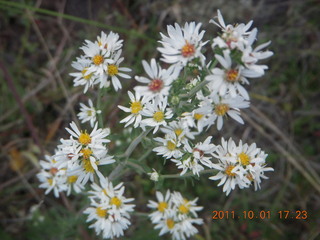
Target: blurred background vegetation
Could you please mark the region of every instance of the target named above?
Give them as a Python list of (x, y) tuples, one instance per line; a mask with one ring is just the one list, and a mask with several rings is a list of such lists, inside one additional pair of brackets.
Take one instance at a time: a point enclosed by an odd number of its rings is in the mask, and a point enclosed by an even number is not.
[[(272, 40), (270, 48), (275, 54), (267, 63), (270, 69), (263, 78), (252, 82), (250, 86), (252, 107), (244, 112), (245, 126), (240, 126), (229, 121), (221, 133), (210, 129), (215, 144), (220, 143), (220, 137), (239, 139), (249, 143), (255, 143), (269, 154), (268, 162), (276, 171), (266, 174), (271, 178), (263, 182), (261, 191), (236, 190), (227, 198), (216, 184), (204, 177), (200, 180), (191, 179), (165, 180), (162, 189), (178, 190), (191, 199), (199, 197), (198, 204), (204, 206), (201, 216), (205, 223), (194, 240), (228, 239), (301, 239), (305, 240), (320, 239), (320, 83), (320, 0), (217, 0), (213, 1), (201, 0), (194, 1), (182, 0), (38, 0), (12, 1), (0, 1), (0, 126), (0, 239), (97, 239), (93, 231), (88, 230), (82, 211), (87, 197), (79, 195), (68, 198), (55, 199), (52, 194), (44, 196), (43, 190), (39, 190), (36, 176), (39, 159), (43, 159), (43, 154), (52, 154), (60, 138), (66, 136), (65, 128), (74, 117), (79, 108), (79, 102), (87, 100), (80, 88), (74, 88), (72, 79), (68, 74), (73, 71), (70, 64), (81, 52), (77, 49), (85, 39), (94, 40), (101, 31), (114, 31), (119, 33), (124, 41), (124, 65), (133, 69), (132, 76), (142, 73), (141, 60), (159, 56), (156, 50), (159, 31), (165, 32), (166, 24), (181, 23), (192, 20), (203, 23), (203, 29), (207, 29), (206, 38), (211, 40), (218, 29), (208, 21), (216, 15), (216, 10), (220, 9), (227, 23), (247, 22), (252, 19), (259, 30), (258, 37), (260, 43)], [(120, 135), (122, 125), (117, 124), (124, 117), (116, 105), (126, 105), (126, 92), (136, 84), (133, 78), (122, 82), (123, 88), (119, 95), (110, 91), (105, 99), (105, 121), (112, 130), (114, 139), (123, 143), (128, 136)], [(140, 174), (129, 171), (119, 180), (125, 182), (127, 196), (135, 197), (138, 212), (147, 212), (146, 204), (148, 199), (154, 198), (155, 187), (146, 174)], [(133, 215), (133, 223), (123, 239), (160, 239), (146, 217)], [(271, 211), (271, 219), (231, 220), (211, 220), (213, 210), (233, 210), (238, 213), (245, 211)], [(279, 219), (279, 210), (308, 210), (308, 219)], [(156, 169), (163, 169), (163, 160), (148, 151), (147, 165)], [(110, 144), (110, 150), (114, 152), (125, 149), (125, 143), (119, 146)], [(169, 166), (166, 171), (174, 173), (176, 169)], [(133, 157), (139, 157), (139, 149)]]

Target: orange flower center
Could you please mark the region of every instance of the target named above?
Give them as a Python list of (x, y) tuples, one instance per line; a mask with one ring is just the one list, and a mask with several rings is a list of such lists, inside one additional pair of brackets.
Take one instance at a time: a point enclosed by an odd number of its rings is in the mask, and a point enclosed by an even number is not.
[(226, 71), (226, 80), (229, 82), (234, 82), (238, 81), (238, 72), (239, 74), (238, 70), (234, 69), (229, 69), (231, 70)]
[(151, 91), (155, 92), (159, 92), (163, 87), (163, 81), (160, 79), (153, 79), (149, 84), (148, 86)]
[(182, 56), (186, 58), (193, 56), (195, 53), (195, 49), (194, 45), (191, 44), (186, 41), (186, 44), (182, 47), (181, 52)]

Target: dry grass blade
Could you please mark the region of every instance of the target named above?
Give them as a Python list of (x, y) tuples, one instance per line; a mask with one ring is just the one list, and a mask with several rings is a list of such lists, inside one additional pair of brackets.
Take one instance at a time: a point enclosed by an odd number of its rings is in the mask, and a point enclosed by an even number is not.
[(252, 111), (259, 117), (256, 119), (262, 119), (264, 120), (260, 122), (263, 124), (279, 136), (287, 145), (294, 154), (299, 161), (310, 173), (320, 185), (320, 178), (319, 176), (309, 164), (307, 159), (303, 156), (293, 144), (292, 142), (269, 118), (256, 107), (255, 106), (251, 106)]
[(268, 139), (281, 154), (286, 157), (289, 162), (297, 169), (316, 190), (320, 193), (320, 183), (319, 183), (311, 176), (310, 172), (305, 169), (299, 161), (295, 158), (277, 141), (275, 141), (273, 137), (265, 131), (263, 127), (262, 127), (258, 124), (250, 117), (246, 114), (242, 113), (243, 118), (253, 127), (267, 139)]

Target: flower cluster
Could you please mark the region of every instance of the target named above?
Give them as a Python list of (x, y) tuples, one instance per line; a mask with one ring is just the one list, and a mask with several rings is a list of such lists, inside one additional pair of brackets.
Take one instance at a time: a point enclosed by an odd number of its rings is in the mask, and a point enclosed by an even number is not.
[(108, 35), (101, 31), (101, 35), (97, 37), (97, 41), (93, 42), (87, 39), (84, 44), (80, 49), (85, 53), (80, 57), (76, 61), (72, 63), (72, 67), (79, 71), (74, 73), (69, 74), (74, 77), (74, 86), (84, 85), (84, 93), (86, 93), (89, 87), (98, 84), (100, 88), (109, 87), (111, 81), (115, 90), (121, 89), (122, 86), (118, 77), (127, 78), (131, 77), (125, 73), (131, 71), (131, 69), (124, 67), (120, 67), (120, 65), (124, 59), (121, 55), (122, 51), (122, 42), (124, 41), (119, 39), (119, 34), (111, 32)]
[(40, 161), (41, 171), (36, 175), (41, 183), (39, 187), (46, 189), (45, 194), (47, 194), (53, 190), (55, 197), (59, 197), (59, 192), (67, 192), (69, 196), (73, 188), (76, 193), (82, 192), (84, 186), (76, 182), (78, 176), (74, 175), (67, 175), (67, 172), (65, 168), (58, 169), (56, 165), (56, 160), (51, 156), (45, 155), (45, 161), (43, 160)]
[(203, 207), (195, 205), (198, 199), (188, 200), (182, 196), (180, 192), (170, 192), (168, 189), (165, 195), (157, 191), (156, 194), (157, 202), (149, 200), (148, 207), (155, 210), (149, 216), (153, 224), (155, 224), (155, 229), (160, 229), (160, 236), (168, 232), (172, 235), (172, 239), (183, 240), (192, 236), (199, 232), (194, 225), (201, 225), (204, 221), (198, 217), (197, 212), (203, 209)]
[(112, 183), (106, 178), (100, 178), (100, 185), (93, 183), (91, 186), (93, 190), (89, 191), (90, 206), (83, 212), (88, 215), (87, 222), (96, 221), (90, 225), (90, 228), (94, 228), (98, 236), (101, 232), (104, 239), (119, 237), (123, 235), (125, 230), (131, 225), (129, 212), (133, 212), (135, 205), (133, 204), (127, 204), (135, 200), (132, 198), (127, 198), (123, 196), (124, 190), (123, 182), (114, 187)]
[(248, 144), (243, 144), (241, 140), (240, 141), (238, 147), (235, 143), (231, 138), (226, 142), (222, 137), (222, 141), (220, 146), (218, 146), (216, 151), (213, 155), (217, 158), (219, 162), (211, 167), (219, 171), (216, 175), (209, 178), (209, 179), (214, 180), (220, 180), (219, 186), (224, 185), (223, 190), (227, 195), (238, 185), (240, 189), (247, 188), (253, 184), (255, 189), (256, 190), (260, 188), (261, 179), (265, 179), (269, 178), (265, 176), (265, 172), (274, 170), (270, 167), (266, 167), (266, 159), (267, 155), (259, 148), (257, 148), (255, 142), (249, 146)]
[[(204, 40), (205, 30), (201, 30), (202, 23), (189, 22), (181, 26), (176, 23), (167, 27), (167, 34), (161, 33), (160, 47), (156, 48), (161, 54), (160, 60), (166, 64), (166, 69), (154, 58), (149, 61), (143, 60), (142, 63), (145, 73), (134, 77), (137, 84), (132, 91), (128, 91), (129, 103), (125, 106), (117, 106), (127, 114), (120, 122), (125, 128), (133, 126), (139, 134), (130, 144), (124, 153), (110, 155), (107, 147), (110, 130), (103, 127), (103, 113), (100, 106), (102, 94), (101, 88), (107, 88), (112, 84), (115, 92), (123, 87), (118, 77), (131, 78), (126, 73), (132, 70), (119, 65), (123, 62), (122, 51), (122, 41), (117, 33), (101, 33), (94, 42), (87, 39), (81, 48), (83, 54), (71, 65), (78, 71), (70, 74), (74, 79), (74, 86), (83, 86), (85, 94), (92, 86), (99, 85), (99, 94), (94, 94), (94, 98), (88, 98), (88, 106), (80, 102), (80, 112), (76, 115), (82, 123), (89, 122), (92, 130), (82, 130), (73, 121), (66, 130), (71, 136), (67, 139), (62, 139), (53, 156), (46, 156), (46, 161), (40, 161), (41, 172), (37, 175), (41, 183), (40, 188), (46, 189), (45, 195), (52, 191), (56, 197), (65, 190), (69, 196), (73, 188), (76, 193), (84, 191), (86, 183), (90, 182), (92, 190), (88, 192), (90, 205), (83, 213), (88, 214), (87, 222), (94, 222), (89, 226), (105, 239), (119, 238), (130, 225), (130, 213), (134, 211), (135, 204), (129, 204), (135, 199), (124, 197), (124, 189), (123, 182), (113, 187), (111, 180), (121, 176), (125, 167), (130, 164), (130, 169), (142, 171), (153, 168), (153, 172), (149, 174), (152, 181), (164, 180), (166, 175), (161, 175), (154, 166), (142, 166), (146, 161), (137, 164), (131, 155), (143, 138), (148, 138), (154, 152), (175, 165), (180, 173), (169, 176), (200, 177), (203, 172), (215, 174), (208, 179), (221, 181), (218, 186), (223, 185), (223, 191), (228, 195), (237, 186), (241, 189), (254, 186), (255, 190), (259, 190), (262, 179), (266, 179), (265, 172), (274, 171), (272, 167), (267, 167), (266, 160), (267, 155), (254, 143), (249, 145), (240, 141), (238, 145), (230, 138), (227, 142), (222, 138), (221, 145), (212, 144), (213, 136), (208, 136), (204, 133), (215, 124), (218, 131), (222, 130), (226, 119), (234, 119), (237, 123), (244, 124), (240, 112), (250, 106), (250, 97), (245, 86), (249, 84), (252, 78), (262, 77), (268, 68), (259, 61), (274, 55), (271, 51), (265, 49), (271, 42), (254, 47), (258, 29), (251, 29), (252, 21), (246, 24), (226, 25), (219, 10), (216, 18), (209, 21), (221, 28), (221, 34), (209, 40)], [(156, 192), (157, 201), (149, 200), (148, 207), (154, 210), (149, 216), (156, 229), (160, 230), (160, 236), (169, 232), (175, 240), (184, 240), (196, 234), (198, 230), (195, 226), (203, 223), (197, 212), (203, 208), (196, 205), (198, 198), (187, 200), (178, 192), (168, 190), (164, 196), (161, 192)], [(118, 164), (112, 171), (104, 171), (101, 165)], [(97, 99), (96, 105), (91, 99)], [(214, 55), (211, 60), (206, 58)], [(151, 131), (153, 136), (147, 136)], [(211, 53), (205, 54), (208, 49)]]

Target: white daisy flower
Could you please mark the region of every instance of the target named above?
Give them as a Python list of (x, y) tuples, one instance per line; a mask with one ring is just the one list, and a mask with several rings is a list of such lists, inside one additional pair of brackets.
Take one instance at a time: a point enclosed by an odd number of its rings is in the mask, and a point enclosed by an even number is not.
[(77, 58), (77, 61), (72, 62), (71, 66), (80, 72), (71, 73), (68, 75), (75, 77), (73, 81), (74, 81), (74, 86), (84, 86), (84, 93), (86, 93), (89, 87), (91, 87), (96, 84), (97, 77), (92, 73), (88, 73), (88, 67), (90, 66), (91, 62), (91, 60), (87, 59), (83, 56), (79, 57), (81, 58)]
[(144, 107), (145, 102), (145, 98), (142, 98), (141, 100), (141, 95), (137, 92), (136, 91), (134, 96), (133, 93), (129, 91), (128, 90), (128, 94), (130, 99), (130, 108), (129, 108), (122, 106), (119, 105), (118, 107), (122, 110), (126, 112), (130, 113), (130, 115), (120, 121), (120, 123), (126, 123), (125, 126), (126, 127), (133, 123), (133, 127), (136, 128), (139, 126), (142, 119), (141, 113)]
[(211, 114), (211, 108), (209, 105), (205, 105), (196, 109), (191, 112), (186, 112), (182, 114), (182, 120), (181, 118), (182, 123), (189, 127), (193, 128), (191, 127), (197, 128), (197, 129), (199, 133), (203, 131), (204, 128), (210, 124), (210, 123), (208, 120)]
[(261, 75), (261, 76), (264, 75), (265, 70), (268, 69), (268, 65), (259, 65), (257, 64), (259, 60), (267, 59), (273, 55), (273, 52), (268, 50), (264, 51), (261, 50), (263, 49), (270, 45), (271, 41), (269, 41), (265, 43), (260, 45), (253, 49), (252, 48), (251, 46), (247, 46), (243, 49), (240, 51), (242, 51), (242, 55), (241, 60), (244, 64), (245, 67)]
[(38, 188), (42, 188), (46, 189), (45, 194), (47, 194), (53, 191), (55, 197), (57, 198), (59, 197), (59, 193), (63, 191), (66, 191), (68, 187), (67, 188), (66, 179), (67, 181), (66, 173), (64, 169), (58, 169), (56, 165), (56, 160), (51, 156), (45, 155), (45, 162), (44, 160), (40, 160), (41, 171), (37, 174), (37, 178), (41, 183)]
[(240, 116), (240, 109), (247, 108), (248, 108), (250, 103), (240, 96), (235, 96), (237, 97), (233, 98), (229, 95), (225, 95), (224, 97), (221, 97), (215, 94), (212, 94), (210, 98), (211, 102), (212, 100), (213, 110), (212, 114), (209, 118), (209, 122), (213, 122), (217, 119), (217, 129), (221, 131), (223, 124), (223, 118), (227, 116), (231, 117), (233, 119), (239, 123), (244, 124), (243, 120)]
[(90, 122), (90, 126), (93, 127), (96, 121), (96, 118), (97, 114), (101, 114), (101, 110), (96, 110), (91, 99), (89, 99), (88, 102), (88, 106), (82, 103), (80, 103), (80, 113), (77, 114), (77, 115), (79, 119), (82, 123), (89, 122)]
[(190, 201), (183, 197), (180, 192), (175, 192), (171, 193), (168, 189), (165, 198), (160, 192), (156, 192), (158, 203), (150, 200), (148, 206), (153, 209), (158, 209), (149, 215), (153, 224), (155, 224), (155, 229), (160, 229), (159, 235), (161, 236), (169, 232), (173, 239), (179, 240), (183, 240), (192, 236), (199, 231), (194, 227), (194, 224), (200, 225), (203, 223), (203, 219), (197, 218), (197, 212), (204, 208), (196, 205), (197, 199)]
[(191, 171), (192, 171), (193, 174), (199, 176), (199, 173), (204, 170), (204, 167), (200, 163), (199, 159), (195, 158), (191, 155), (190, 154), (186, 154), (179, 159), (171, 159), (171, 161), (175, 163), (178, 169), (182, 169), (181, 173), (180, 174), (181, 176), (185, 174), (186, 172)]
[(90, 74), (92, 73), (99, 79), (100, 83), (100, 87), (107, 87), (109, 83), (105, 82), (106, 77), (105, 70), (107, 66), (108, 63), (112, 65), (113, 61), (110, 57), (111, 53), (105, 49), (101, 50), (99, 45), (97, 41), (94, 43), (88, 40), (86, 40), (86, 45), (83, 46), (79, 49), (82, 49), (85, 54), (85, 57), (91, 60), (91, 62), (87, 69), (87, 73)]
[(99, 191), (90, 191), (92, 195), (89, 197), (91, 201), (91, 207), (87, 208), (84, 213), (89, 215), (87, 221), (95, 221), (90, 227), (95, 229), (98, 236), (101, 232), (103, 238), (109, 239), (117, 238), (124, 235), (124, 231), (131, 225), (129, 213), (133, 211), (135, 205), (127, 203), (134, 201), (134, 198), (127, 198), (123, 196), (124, 191), (124, 187), (122, 183), (118, 184), (114, 189), (111, 181), (110, 183), (107, 177), (103, 179), (99, 179), (103, 186), (99, 186), (93, 183), (92, 188)]
[(260, 188), (261, 178), (265, 179), (269, 178), (264, 175), (264, 172), (269, 171), (273, 171), (274, 169), (270, 167), (266, 167), (266, 159), (268, 155), (263, 151), (262, 152), (260, 148), (257, 148), (255, 143), (251, 144), (250, 146), (247, 144), (243, 144), (241, 139), (237, 148), (233, 149), (235, 151), (230, 151), (230, 155), (235, 157), (238, 161), (241, 166), (246, 170), (246, 174), (245, 175), (250, 181), (250, 182), (254, 184), (255, 190), (259, 189)]
[(171, 194), (169, 190), (168, 189), (165, 195), (158, 191), (156, 193), (157, 202), (150, 200), (149, 201), (147, 205), (150, 208), (156, 210), (152, 213), (148, 215), (151, 219), (152, 223), (156, 223), (160, 221), (160, 219), (165, 217), (167, 215), (171, 208)]
[(197, 212), (202, 210), (204, 208), (201, 206), (197, 206), (196, 202), (198, 201), (198, 197), (193, 200), (191, 200), (191, 201), (183, 197), (180, 192), (174, 192), (171, 194), (172, 204), (173, 202), (173, 207), (177, 209), (177, 215), (180, 220), (183, 220), (191, 216), (192, 217), (198, 217)]
[[(122, 56), (120, 59), (120, 57), (122, 50), (119, 50), (115, 55), (113, 59), (113, 61), (109, 62), (106, 67), (106, 75), (109, 77), (111, 77), (111, 81), (115, 90), (116, 92), (117, 90), (122, 88), (122, 86), (118, 77), (119, 76), (123, 78), (129, 79), (131, 78), (128, 74), (122, 73), (125, 72), (129, 72), (132, 70), (129, 68), (123, 67), (119, 67), (119, 66), (124, 59)], [(104, 85), (104, 82), (101, 82), (102, 86)]]
[(153, 147), (153, 151), (157, 152), (157, 155), (161, 155), (167, 159), (174, 158), (178, 158), (182, 156), (181, 148), (180, 150), (179, 148), (181, 144), (178, 140), (176, 134), (173, 132), (171, 132), (167, 134), (166, 133), (165, 138), (157, 137), (153, 139), (161, 144), (162, 145), (154, 148)]
[(201, 52), (201, 48), (208, 42), (202, 42), (202, 39), (205, 32), (204, 30), (200, 32), (201, 22), (196, 25), (196, 22), (186, 23), (182, 29), (176, 22), (174, 26), (170, 25), (167, 26), (168, 37), (161, 33), (162, 40), (158, 41), (164, 46), (156, 49), (163, 54), (161, 60), (167, 63), (173, 64), (177, 64), (180, 66), (186, 66), (188, 62), (189, 62), (195, 58), (199, 58), (203, 66), (206, 58), (204, 56)]
[(188, 145), (185, 145), (185, 149), (190, 153), (192, 153), (193, 157), (199, 161), (202, 164), (207, 167), (212, 168), (212, 164), (211, 160), (213, 152), (215, 151), (216, 147), (215, 145), (210, 143), (212, 138), (211, 136), (210, 136), (206, 138), (204, 142), (200, 142), (195, 145), (193, 149)]
[(152, 98), (159, 97), (163, 97), (168, 96), (172, 81), (178, 77), (180, 69), (175, 66), (171, 66), (167, 69), (162, 69), (160, 65), (156, 63), (156, 59), (151, 59), (150, 66), (144, 59), (142, 62), (145, 71), (149, 77), (148, 78), (141, 76), (136, 76), (135, 78), (138, 82), (143, 83), (148, 85), (146, 86), (135, 86), (135, 91), (140, 93), (140, 95)]
[(174, 133), (176, 136), (179, 142), (184, 143), (185, 143), (189, 140), (187, 139), (194, 139), (195, 137), (193, 132), (191, 132), (189, 127), (187, 124), (183, 124), (183, 122), (180, 118), (178, 121), (174, 121), (170, 122), (168, 126), (160, 128), (162, 129), (160, 130), (166, 134), (170, 134)]
[(66, 182), (67, 186), (67, 196), (71, 195), (72, 189), (77, 193), (79, 193), (83, 191), (84, 190), (84, 186), (79, 182), (77, 181), (78, 177), (77, 175), (69, 175), (71, 176), (67, 176)]
[(160, 126), (166, 126), (167, 124), (166, 119), (171, 119), (173, 115), (173, 114), (170, 108), (167, 108), (167, 100), (165, 97), (164, 99), (150, 102), (146, 103), (144, 110), (142, 111), (142, 115), (147, 117), (148, 118), (142, 120), (141, 123), (147, 126), (154, 127), (153, 135), (155, 133), (156, 133)]
[(248, 101), (249, 97), (247, 90), (241, 84), (249, 84), (247, 77), (252, 78), (262, 76), (252, 70), (246, 69), (242, 66), (238, 65), (236, 68), (232, 67), (232, 60), (230, 56), (230, 50), (223, 50), (224, 57), (216, 54), (215, 57), (218, 61), (223, 67), (225, 69), (215, 68), (211, 70), (211, 74), (206, 76), (205, 80), (209, 81), (208, 86), (211, 91), (218, 93), (221, 97), (229, 93), (232, 97), (236, 97), (238, 94), (242, 96)]
[(220, 180), (218, 186), (224, 185), (223, 188), (223, 192), (226, 192), (226, 196), (230, 194), (231, 190), (234, 190), (237, 185), (241, 188), (246, 188), (250, 183), (249, 179), (245, 177), (246, 171), (241, 164), (239, 164), (238, 158), (229, 154), (236, 151), (237, 147), (235, 143), (231, 138), (226, 142), (222, 137), (221, 144), (216, 147), (216, 152), (212, 155), (218, 159), (218, 164), (213, 164), (213, 168), (220, 171), (214, 176), (208, 178), (211, 180)]
[(97, 129), (97, 122), (94, 128), (90, 134), (85, 131), (80, 131), (74, 122), (70, 123), (71, 129), (67, 128), (65, 129), (71, 134), (70, 139), (61, 139), (61, 143), (58, 147), (59, 151), (57, 152), (55, 156), (57, 159), (57, 165), (61, 168), (67, 168), (67, 175), (70, 176), (77, 175), (77, 179), (76, 183), (80, 183), (83, 185), (89, 180), (94, 181), (94, 175), (98, 173), (98, 177), (102, 176), (98, 169), (98, 166), (103, 165), (110, 164), (116, 161), (112, 157), (107, 154), (108, 150), (104, 144), (110, 141), (106, 138), (109, 134), (109, 129)]
[(247, 44), (247, 40), (246, 39), (250, 36), (251, 32), (252, 31), (248, 31), (250, 28), (253, 22), (252, 20), (247, 23), (248, 24), (242, 24), (244, 23), (234, 25), (234, 26), (230, 24), (226, 25), (222, 16), (220, 10), (217, 10), (218, 17), (218, 22), (217, 22), (213, 19), (210, 20), (210, 23), (212, 23), (216, 25), (222, 29), (223, 33), (221, 37), (216, 37), (213, 41), (212, 47), (214, 48), (217, 44), (220, 48), (225, 48), (227, 47), (233, 49), (243, 45), (243, 44)]
[(122, 45), (123, 40), (119, 40), (119, 34), (112, 32), (112, 31), (107, 34), (102, 31), (100, 36), (97, 37), (98, 44), (101, 50), (105, 50), (104, 49), (111, 53), (112, 56), (114, 53), (122, 48), (123, 44)]

